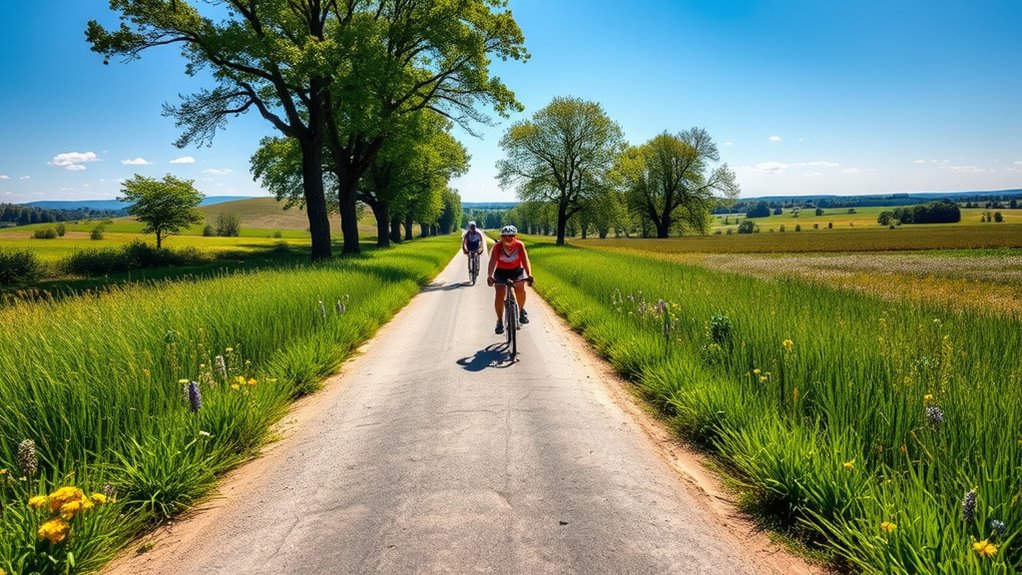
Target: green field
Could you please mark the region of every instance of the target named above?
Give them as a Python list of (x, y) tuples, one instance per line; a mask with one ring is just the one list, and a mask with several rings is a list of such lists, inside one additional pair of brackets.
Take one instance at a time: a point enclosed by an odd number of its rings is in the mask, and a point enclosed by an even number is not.
[[(1015, 573), (1022, 564), (1022, 553), (1015, 539), (1022, 521), (1022, 450), (1018, 449), (1022, 424), (1022, 371), (1012, 351), (1022, 347), (1022, 320), (954, 310), (930, 303), (891, 301), (798, 279), (768, 280), (668, 261), (664, 258), (596, 249), (601, 242), (584, 242), (585, 248), (532, 244), (529, 251), (537, 272), (536, 289), (655, 404), (684, 436), (712, 452), (745, 486), (747, 507), (830, 557), (865, 573)], [(982, 557), (972, 546), (980, 541), (996, 546), (997, 554)], [(973, 489), (977, 503), (963, 518), (962, 502)]]
[[(266, 439), (271, 424), (283, 413), (288, 401), (313, 390), (351, 351), (411, 298), (457, 251), (457, 237), (449, 236), (421, 240), (320, 265), (294, 263), (274, 269), (124, 286), (65, 300), (14, 301), (0, 312), (0, 405), (0, 484), (0, 569), (16, 573), (90, 571), (101, 565), (142, 528), (175, 515), (209, 490), (218, 474), (245, 459)], [(24, 507), (30, 496), (50, 494), (60, 487), (79, 488), (87, 495), (106, 492), (107, 503), (73, 513), (70, 539), (54, 546), (36, 536), (47, 513)], [(25, 438), (35, 441), (39, 469), (22, 481), (17, 446)], [(185, 394), (188, 380), (197, 382), (202, 406), (190, 403)]]
[[(855, 208), (855, 214), (848, 214), (849, 208), (826, 208), (822, 216), (815, 215), (815, 210), (802, 210), (797, 218), (793, 217), (790, 211), (786, 210), (783, 214), (760, 218), (750, 218), (754, 223), (760, 227), (761, 233), (773, 230), (778, 233), (781, 225), (785, 225), (787, 231), (794, 231), (795, 225), (800, 225), (804, 232), (816, 225), (823, 230), (831, 223), (836, 230), (850, 227), (865, 228), (883, 228), (876, 220), (882, 211), (893, 211), (895, 207), (883, 207), (872, 206)], [(995, 226), (1005, 224), (1022, 224), (1022, 209), (999, 209), (961, 208), (962, 218), (960, 222), (953, 224), (941, 224), (955, 226)], [(737, 231), (738, 221), (746, 219), (743, 214), (728, 216), (730, 225), (723, 225), (724, 216), (714, 216), (711, 232), (719, 230), (724, 232), (728, 230)], [(981, 223), (981, 215), (988, 213), (1001, 212), (1004, 222)]]

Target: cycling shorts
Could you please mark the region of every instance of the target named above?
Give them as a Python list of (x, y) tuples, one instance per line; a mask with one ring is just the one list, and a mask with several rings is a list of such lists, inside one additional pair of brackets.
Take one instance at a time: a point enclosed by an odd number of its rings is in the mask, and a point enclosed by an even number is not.
[(525, 280), (527, 277), (523, 267), (512, 269), (501, 269), (499, 268), (495, 269), (493, 275), (496, 282), (502, 284), (510, 280), (518, 281), (519, 280)]

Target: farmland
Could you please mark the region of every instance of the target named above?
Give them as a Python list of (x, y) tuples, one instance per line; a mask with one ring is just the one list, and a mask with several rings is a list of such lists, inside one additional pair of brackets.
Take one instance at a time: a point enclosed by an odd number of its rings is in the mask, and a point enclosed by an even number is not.
[[(605, 242), (582, 242), (583, 248), (559, 249), (543, 242), (531, 245), (530, 254), (539, 272), (538, 290), (665, 414), (683, 435), (712, 452), (746, 487), (748, 508), (775, 519), (830, 556), (867, 573), (1010, 573), (1022, 563), (1015, 539), (1022, 514), (1017, 495), (1022, 489), (1018, 440), (1022, 400), (1016, 391), (1022, 377), (1016, 356), (1003, 352), (1022, 346), (1022, 321), (1017, 317), (954, 309), (928, 301), (886, 299), (788, 275), (775, 280), (763, 272), (739, 274), (671, 260), (671, 242), (644, 242), (638, 250), (600, 249)], [(1018, 257), (1008, 260), (1006, 284), (1015, 278)], [(761, 269), (774, 264), (757, 257)], [(974, 271), (991, 264), (981, 259)]]

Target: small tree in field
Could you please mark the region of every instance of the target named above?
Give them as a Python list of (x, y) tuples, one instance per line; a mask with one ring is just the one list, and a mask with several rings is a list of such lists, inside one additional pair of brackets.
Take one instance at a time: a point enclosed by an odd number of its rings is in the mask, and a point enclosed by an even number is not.
[(201, 213), (197, 209), (204, 195), (193, 187), (194, 180), (182, 180), (168, 174), (161, 181), (136, 174), (133, 178), (124, 182), (122, 190), (123, 196), (119, 200), (129, 203), (128, 213), (146, 225), (142, 232), (156, 234), (157, 249), (161, 248), (163, 238), (191, 225), (201, 223), (203, 219)]

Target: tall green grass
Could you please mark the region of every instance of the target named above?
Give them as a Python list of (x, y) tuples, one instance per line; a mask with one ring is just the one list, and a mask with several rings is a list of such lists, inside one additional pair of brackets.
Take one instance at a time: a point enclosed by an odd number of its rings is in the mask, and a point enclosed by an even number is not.
[[(283, 413), (289, 400), (312, 391), (362, 341), (410, 299), (448, 261), (454, 249), (451, 238), (435, 238), (328, 264), (225, 275), (208, 280), (165, 282), (117, 288), (68, 300), (19, 303), (0, 311), (0, 468), (0, 527), (0, 568), (11, 573), (85, 573), (100, 566), (141, 527), (171, 517), (208, 492), (218, 474), (249, 456), (266, 438), (270, 425)], [(113, 492), (117, 501), (74, 517), (70, 537), (57, 545), (42, 541), (35, 534), (43, 515), (26, 507), (29, 496), (48, 493), (63, 485), (74, 485), (88, 492)], [(36, 475), (21, 480), (16, 446), (26, 438), (37, 445), (39, 463)], [(202, 405), (195, 411), (186, 397), (188, 381), (198, 382)]]
[[(867, 573), (1016, 573), (1022, 565), (1022, 552), (1015, 540), (1022, 524), (1022, 374), (1018, 352), (1022, 347), (1022, 324), (1016, 319), (958, 313), (933, 306), (897, 303), (794, 280), (770, 281), (686, 266), (642, 256), (539, 244), (529, 248), (539, 279), (535, 288), (623, 373), (631, 377), (683, 434), (713, 452), (749, 486), (752, 507), (854, 569)], [(974, 488), (978, 498), (974, 513), (963, 514), (962, 499)], [(998, 548), (993, 557), (979, 554), (972, 545), (984, 540)]]

